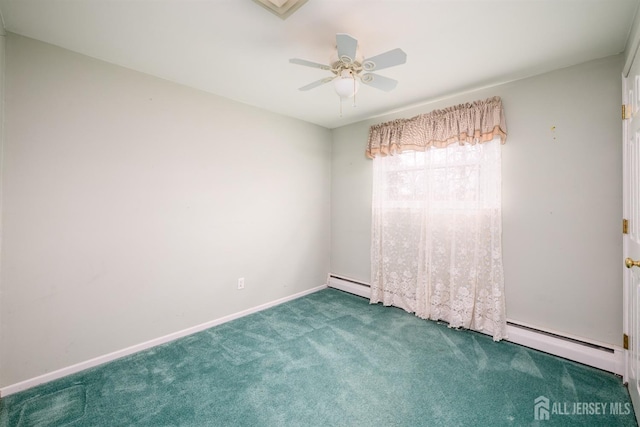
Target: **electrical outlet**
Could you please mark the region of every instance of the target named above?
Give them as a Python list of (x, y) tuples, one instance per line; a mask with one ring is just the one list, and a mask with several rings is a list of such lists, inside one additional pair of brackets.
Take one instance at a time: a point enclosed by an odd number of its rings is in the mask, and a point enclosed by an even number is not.
[(239, 278), (238, 281), (237, 289), (239, 290), (244, 289), (245, 283), (245, 279), (243, 278)]

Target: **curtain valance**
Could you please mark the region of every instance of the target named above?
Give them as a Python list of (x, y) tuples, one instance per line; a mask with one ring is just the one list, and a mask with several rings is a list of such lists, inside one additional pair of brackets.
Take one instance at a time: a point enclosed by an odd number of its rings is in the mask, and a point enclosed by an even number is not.
[(441, 110), (437, 110), (408, 119), (400, 119), (372, 126), (369, 133), (369, 139), (366, 154), (370, 159), (378, 155), (384, 156), (409, 150), (424, 151), (432, 146), (442, 148), (456, 142), (462, 143), (467, 142), (472, 144), (490, 141), (496, 137), (500, 137), (503, 145), (506, 141), (506, 126), (501, 98), (493, 97), (485, 100), (462, 104)]

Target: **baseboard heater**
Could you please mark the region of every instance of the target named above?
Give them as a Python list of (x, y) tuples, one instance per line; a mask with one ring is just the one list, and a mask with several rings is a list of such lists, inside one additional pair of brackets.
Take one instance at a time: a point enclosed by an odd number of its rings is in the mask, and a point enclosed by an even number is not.
[[(569, 336), (513, 321), (507, 321), (507, 327), (508, 341), (587, 365), (591, 366), (620, 375), (624, 375), (624, 352), (621, 347), (604, 345), (599, 343), (586, 341), (577, 337)], [(329, 274), (327, 281), (327, 286), (333, 288), (360, 296), (369, 299), (371, 294), (370, 285), (361, 281), (337, 275)]]
[(620, 346), (609, 345), (588, 341), (579, 337), (573, 337), (549, 331), (512, 321), (507, 321), (507, 327), (508, 341), (587, 365), (623, 376), (624, 372), (624, 350)]
[(370, 285), (366, 283), (361, 282), (357, 280), (329, 274), (327, 282), (327, 286), (333, 288), (357, 295), (369, 299), (370, 297)]
[(539, 334), (545, 335), (553, 338), (563, 340), (567, 342), (578, 344), (598, 350), (613, 354), (616, 351), (612, 348), (597, 344), (583, 341), (578, 339), (565, 336), (531, 327), (527, 326), (511, 321), (507, 321), (507, 325), (517, 328), (523, 329), (529, 331)]

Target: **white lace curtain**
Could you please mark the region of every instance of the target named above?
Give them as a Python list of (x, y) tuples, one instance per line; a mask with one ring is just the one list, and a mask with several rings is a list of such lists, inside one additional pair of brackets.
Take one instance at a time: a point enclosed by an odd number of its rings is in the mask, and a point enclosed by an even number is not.
[[(424, 318), (447, 321), (450, 326), (486, 331), (497, 341), (506, 337), (506, 326), (501, 235), (501, 145), (506, 135), (501, 105), (497, 115), (499, 132), (494, 132), (489, 141), (483, 141), (483, 132), (470, 129), (470, 135), (477, 135), (471, 141), (453, 144), (456, 138), (436, 149), (438, 144), (419, 142), (425, 148), (416, 150), (409, 138), (407, 147), (397, 144), (388, 156), (375, 156), (374, 161), (374, 181), (371, 261), (372, 265), (371, 303), (397, 306)], [(478, 112), (468, 111), (476, 106), (499, 101), (499, 97), (459, 106), (444, 111), (461, 111), (459, 117), (469, 117)], [(446, 124), (429, 123), (432, 129)]]

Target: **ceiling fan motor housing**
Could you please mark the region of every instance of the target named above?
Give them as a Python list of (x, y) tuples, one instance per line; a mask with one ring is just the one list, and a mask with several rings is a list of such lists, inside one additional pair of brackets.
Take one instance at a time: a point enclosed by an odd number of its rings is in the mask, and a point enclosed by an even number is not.
[(330, 59), (331, 69), (332, 72), (337, 75), (341, 75), (343, 70), (348, 70), (354, 73), (356, 76), (362, 72), (364, 68), (362, 64), (363, 58), (358, 49), (355, 58), (351, 58), (345, 55), (338, 57), (337, 51), (333, 53)]

